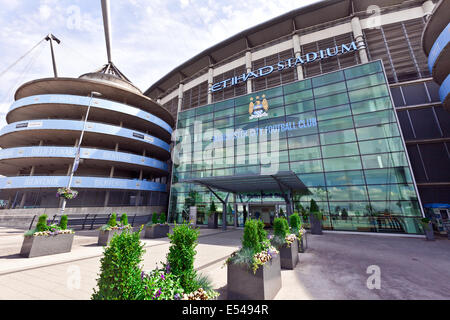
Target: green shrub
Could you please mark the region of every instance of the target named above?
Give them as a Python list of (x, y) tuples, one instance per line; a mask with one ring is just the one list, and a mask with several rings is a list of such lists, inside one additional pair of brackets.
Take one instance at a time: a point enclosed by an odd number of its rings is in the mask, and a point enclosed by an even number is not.
[(109, 246), (105, 247), (101, 261), (100, 276), (97, 280), (98, 290), (94, 289), (94, 292), (91, 298), (94, 300), (133, 300), (142, 298), (145, 294), (144, 282), (141, 279), (141, 270), (139, 265), (142, 261), (142, 257), (145, 251), (140, 241), (140, 232), (133, 232), (125, 231), (120, 234), (116, 234), (110, 241)]
[(299, 217), (298, 213), (295, 213), (290, 216), (290, 226), (293, 233), (297, 235), (301, 227), (301, 223), (300, 216)]
[(310, 212), (314, 215), (316, 219), (321, 220), (323, 219), (323, 215), (314, 199), (311, 199), (310, 206)]
[(36, 231), (38, 232), (47, 231), (48, 229), (47, 220), (48, 216), (46, 214), (42, 214), (44, 215), (39, 216), (38, 221), (36, 227)]
[(199, 230), (192, 228), (187, 222), (180, 225), (176, 225), (173, 229), (173, 233), (168, 235), (171, 244), (167, 258), (167, 263), (170, 267), (171, 272), (180, 277), (182, 286), (185, 292), (192, 292), (198, 289), (195, 282), (196, 276), (196, 272), (194, 269), (194, 261), (196, 253), (195, 248), (198, 243)]
[(265, 225), (263, 221), (258, 219), (257, 221), (258, 223), (257, 227), (258, 233), (258, 239), (259, 241), (262, 245), (262, 250), (264, 250), (265, 246), (265, 244), (268, 244), (268, 240), (267, 233), (264, 229)]
[(208, 216), (215, 213), (217, 210), (217, 208), (214, 201), (211, 201), (211, 203), (209, 209), (207, 213), (207, 217)]
[(62, 215), (60, 219), (60, 221), (59, 226), (61, 230), (66, 230), (67, 228), (68, 219), (67, 215)]
[(243, 237), (242, 240), (242, 247), (245, 249), (249, 249), (253, 251), (253, 253), (257, 253), (263, 251), (262, 239), (262, 234), (259, 220), (250, 219), (245, 222)]
[(128, 225), (128, 218), (126, 213), (123, 213), (121, 216), (120, 221), (122, 225)]
[(286, 218), (282, 217), (278, 218), (275, 218), (274, 221), (273, 225), (274, 235), (283, 239), (288, 235), (289, 231), (289, 226), (287, 221)]
[(320, 211), (318, 206), (317, 205), (317, 204), (314, 199), (311, 199), (310, 204), (310, 212), (313, 213), (318, 212)]
[(166, 223), (166, 217), (165, 213), (161, 213), (159, 217), (159, 223), (162, 224)]
[(116, 226), (117, 224), (117, 215), (116, 213), (112, 213), (112, 215), (111, 215), (109, 220), (107, 224), (112, 227)]
[(155, 211), (152, 215), (152, 224), (154, 224), (158, 223), (158, 215)]

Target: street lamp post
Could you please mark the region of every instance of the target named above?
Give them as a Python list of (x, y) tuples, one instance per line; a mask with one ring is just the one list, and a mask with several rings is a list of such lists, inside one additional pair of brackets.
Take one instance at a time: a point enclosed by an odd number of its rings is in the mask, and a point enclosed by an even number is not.
[[(76, 150), (75, 156), (72, 164), (71, 173), (67, 187), (69, 190), (73, 179), (74, 172), (75, 172), (78, 166), (76, 166), (77, 162), (79, 162), (80, 154), (80, 148), (83, 138), (90, 109), (92, 101), (94, 96), (98, 97), (102, 95), (101, 93), (92, 91), (94, 92), (91, 92), (87, 110), (86, 115), (84, 121), (83, 128), (81, 132), (80, 136)], [(62, 214), (63, 216), (66, 205), (67, 200), (64, 196), (61, 211), (61, 216)]]

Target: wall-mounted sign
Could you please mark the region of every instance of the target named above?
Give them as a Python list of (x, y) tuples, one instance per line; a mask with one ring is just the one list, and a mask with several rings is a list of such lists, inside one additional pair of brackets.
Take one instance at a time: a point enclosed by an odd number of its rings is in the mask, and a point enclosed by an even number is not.
[(43, 125), (42, 121), (37, 121), (39, 122), (29, 122), (28, 125), (29, 128), (36, 127), (42, 127), (42, 123)]
[(319, 59), (322, 60), (331, 57), (339, 55), (358, 50), (357, 48), (356, 41), (349, 44), (344, 44), (323, 50), (320, 50), (316, 52), (310, 52), (302, 56), (294, 57), (281, 61), (274, 65), (265, 66), (253, 71), (237, 76), (232, 77), (220, 82), (216, 83), (211, 86), (210, 91), (214, 92), (245, 82), (250, 79), (263, 77), (268, 75), (275, 71), (281, 71), (286, 69), (295, 67), (300, 64), (301, 65), (313, 62)]
[(133, 132), (133, 137), (140, 138), (140, 139), (144, 139), (144, 135), (142, 134)]
[(252, 136), (257, 136), (271, 134), (275, 132), (277, 133), (295, 130), (300, 130), (308, 128), (317, 126), (317, 120), (314, 116), (313, 118), (302, 119), (280, 123), (269, 125), (262, 127), (257, 127), (246, 129), (230, 130), (223, 134), (215, 135), (212, 137), (212, 141), (224, 141), (234, 139), (240, 139)]
[(30, 122), (20, 123), (16, 124), (16, 128), (25, 128), (30, 127), (28, 128), (37, 127), (41, 127), (43, 123), (41, 122), (43, 121), (39, 121), (37, 122)]
[(18, 123), (20, 124), (16, 124), (16, 128), (24, 128), (28, 127), (28, 123)]

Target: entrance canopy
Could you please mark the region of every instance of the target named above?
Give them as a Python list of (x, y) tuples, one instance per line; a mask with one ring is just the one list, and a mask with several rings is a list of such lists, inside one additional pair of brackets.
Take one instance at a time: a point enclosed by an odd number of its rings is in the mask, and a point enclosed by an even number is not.
[(272, 175), (240, 175), (230, 176), (210, 177), (180, 180), (181, 183), (193, 183), (214, 189), (227, 192), (236, 193), (266, 191), (273, 191), (277, 190), (284, 191), (302, 190), (306, 192), (307, 188), (293, 171), (285, 171)]
[[(309, 194), (310, 193), (307, 188), (294, 172), (290, 171), (285, 171), (272, 175), (239, 175), (231, 176), (209, 177), (193, 179), (185, 179), (178, 181), (181, 183), (192, 183), (202, 185), (208, 189), (219, 199), (223, 206), (222, 217), (222, 221), (226, 220), (228, 198), (230, 194), (238, 194), (246, 192), (255, 192), (274, 191), (279, 190), (285, 200), (287, 206), (286, 206), (288, 217), (292, 212), (292, 192), (302, 190), (302, 194)], [(224, 199), (213, 190), (228, 192)], [(226, 230), (226, 223), (222, 223), (222, 229)], [(235, 227), (237, 220), (235, 211), (235, 213)]]

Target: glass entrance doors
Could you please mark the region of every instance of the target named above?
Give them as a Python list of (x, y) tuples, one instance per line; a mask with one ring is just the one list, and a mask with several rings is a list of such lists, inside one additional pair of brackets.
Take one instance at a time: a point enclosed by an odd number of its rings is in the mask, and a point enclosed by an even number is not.
[(258, 205), (250, 204), (249, 207), (249, 213), (250, 213), (249, 217), (253, 219), (261, 219), (267, 227), (271, 227), (272, 226), (276, 211), (276, 206), (274, 205)]

